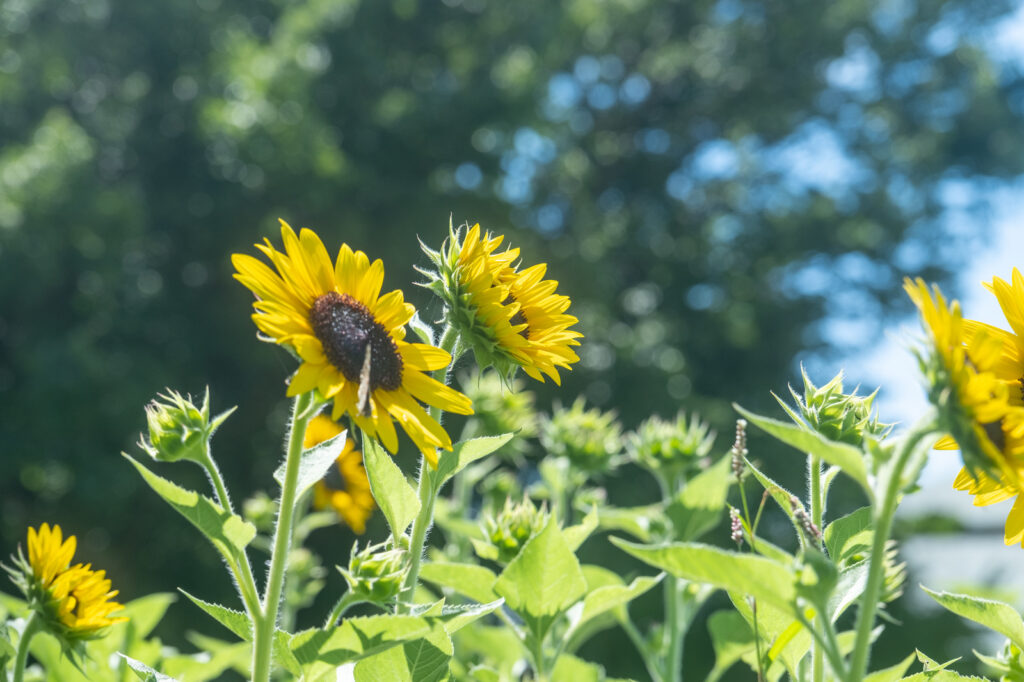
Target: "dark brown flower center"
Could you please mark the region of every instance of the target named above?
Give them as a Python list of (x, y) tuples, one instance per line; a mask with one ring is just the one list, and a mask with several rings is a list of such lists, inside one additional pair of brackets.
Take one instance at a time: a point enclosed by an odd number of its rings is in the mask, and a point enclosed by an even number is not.
[[(516, 326), (525, 324), (527, 327), (520, 331), (520, 335), (529, 340), (529, 330), (528, 321), (523, 311), (522, 306), (520, 308), (509, 320), (511, 326)], [(512, 303), (516, 302), (515, 297), (510, 293), (502, 303), (502, 305), (509, 305)]]
[(370, 350), (370, 363), (369, 382), (371, 391), (380, 388), (393, 391), (402, 385), (403, 362), (394, 341), (383, 325), (377, 322), (367, 307), (347, 294), (328, 292), (315, 299), (310, 311), (310, 319), (314, 334), (321, 343), (327, 358), (349, 381), (359, 383), (368, 345)]

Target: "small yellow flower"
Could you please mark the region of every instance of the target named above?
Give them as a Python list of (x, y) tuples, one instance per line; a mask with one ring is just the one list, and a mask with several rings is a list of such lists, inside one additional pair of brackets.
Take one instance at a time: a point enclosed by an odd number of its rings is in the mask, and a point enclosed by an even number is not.
[(547, 266), (543, 263), (519, 271), (519, 249), (508, 248), (498, 251), (505, 237), (483, 232), (477, 223), (463, 235), (462, 229), (453, 230), (440, 252), (424, 249), (436, 266), (436, 271), (423, 271), (430, 280), (423, 285), (442, 298), (446, 305), (448, 322), (457, 328), (482, 367), (493, 366), (506, 378), (519, 366), (534, 379), (544, 382), (545, 375), (560, 384), (559, 368), (569, 369), (579, 359), (573, 348), (582, 334), (570, 328), (579, 321), (567, 312), (571, 302), (567, 296), (555, 294), (558, 282), (544, 279)]
[[(363, 466), (362, 455), (351, 438), (347, 438), (343, 449), (336, 460), (337, 471), (341, 478), (344, 488), (340, 489), (329, 486), (324, 479), (314, 485), (313, 506), (318, 510), (332, 509), (343, 522), (360, 536), (365, 532), (367, 520), (371, 517), (375, 505), (366, 472)], [(344, 430), (341, 425), (322, 414), (310, 421), (305, 435), (304, 448), (308, 449), (338, 435)]]
[(94, 571), (89, 564), (70, 564), (76, 548), (76, 537), (70, 536), (65, 540), (59, 525), (51, 527), (45, 523), (37, 530), (30, 527), (28, 531), (28, 561), (20, 554), (13, 559), (18, 571), (10, 571), (16, 582), (25, 594), (30, 606), (42, 616), (49, 630), (66, 642), (95, 638), (102, 635), (104, 629), (119, 622), (125, 622), (127, 618), (110, 616), (123, 608), (121, 604), (110, 600), (119, 593), (111, 588), (111, 581), (105, 577), (105, 571)]
[(427, 373), (447, 367), (452, 359), (447, 351), (425, 344), (404, 342), (405, 327), (416, 311), (399, 290), (380, 295), (385, 270), (380, 259), (371, 263), (366, 255), (343, 244), (334, 263), (317, 234), (304, 228), (298, 236), (287, 223), (281, 221), (284, 252), (277, 251), (269, 242), (255, 245), (273, 263), (274, 270), (252, 256), (236, 254), (232, 257), (237, 279), (256, 294), (254, 321), (257, 327), (276, 342), (290, 347), (303, 361), (288, 385), (289, 397), (315, 390), (326, 400), (333, 400), (333, 420), (347, 413), (364, 432), (379, 437), (390, 452), (397, 451), (398, 441), (393, 420), (397, 420), (430, 463), (436, 467), (436, 448), (451, 449), (451, 439), (435, 418), (431, 417), (418, 401), (458, 414), (472, 414), (471, 402), (465, 396), (430, 377)]

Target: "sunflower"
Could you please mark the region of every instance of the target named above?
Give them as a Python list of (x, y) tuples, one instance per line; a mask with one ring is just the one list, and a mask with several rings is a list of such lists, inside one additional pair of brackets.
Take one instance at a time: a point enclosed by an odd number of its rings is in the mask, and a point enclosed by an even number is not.
[(123, 608), (122, 604), (110, 600), (119, 593), (111, 588), (111, 583), (103, 571), (94, 571), (89, 564), (70, 565), (76, 548), (76, 538), (70, 535), (65, 541), (60, 526), (43, 523), (38, 530), (30, 527), (27, 535), (28, 561), (20, 551), (13, 559), (16, 570), (8, 569), (17, 584), (25, 594), (30, 606), (40, 614), (49, 630), (67, 643), (101, 636), (104, 629), (128, 618), (110, 616)]
[(461, 229), (452, 231), (440, 253), (423, 247), (438, 268), (436, 272), (424, 271), (430, 281), (424, 284), (444, 300), (448, 311), (448, 321), (459, 330), (462, 339), (467, 340), (482, 367), (494, 365), (503, 376), (509, 377), (519, 366), (531, 377), (543, 382), (545, 374), (560, 385), (559, 368), (571, 369), (570, 365), (580, 360), (571, 347), (578, 346), (582, 334), (569, 328), (579, 321), (566, 313), (571, 302), (567, 296), (555, 294), (557, 281), (543, 279), (547, 265), (539, 264), (520, 271), (518, 265), (519, 249), (497, 250), (505, 238), (486, 233), (476, 224), (463, 235)]
[[(1012, 332), (972, 320), (963, 320), (964, 337), (968, 356), (985, 369), (990, 382), (989, 390), (1006, 404), (997, 420), (983, 425), (997, 470), (989, 472), (980, 471), (973, 474), (964, 467), (954, 481), (954, 488), (972, 494), (975, 506), (986, 506), (1017, 497), (1008, 515), (1004, 531), (1005, 544), (1024, 544), (1024, 497), (1020, 494), (1024, 489), (1024, 276), (1014, 267), (1010, 284), (997, 277), (985, 285), (997, 298)], [(953, 449), (957, 447), (956, 441), (946, 438), (937, 447)]]
[(371, 437), (378, 437), (392, 454), (399, 444), (392, 419), (397, 419), (431, 465), (436, 467), (436, 448), (451, 449), (451, 439), (435, 418), (430, 416), (418, 401), (458, 414), (472, 414), (471, 402), (464, 395), (431, 378), (425, 373), (449, 366), (451, 354), (432, 345), (404, 342), (405, 326), (416, 312), (399, 289), (380, 296), (385, 268), (379, 259), (371, 264), (366, 255), (343, 244), (333, 266), (321, 239), (311, 230), (303, 229), (298, 237), (289, 225), (281, 220), (284, 252), (277, 251), (269, 242), (255, 246), (270, 260), (276, 271), (254, 257), (237, 253), (232, 257), (237, 279), (256, 294), (254, 321), (258, 328), (276, 342), (290, 347), (303, 362), (289, 382), (287, 393), (291, 397), (315, 390), (326, 400), (333, 400), (332, 420), (347, 414)]
[[(366, 472), (363, 467), (361, 451), (356, 450), (354, 441), (350, 438), (346, 438), (345, 445), (336, 460), (337, 471), (344, 485), (343, 489), (332, 488), (323, 479), (314, 485), (313, 506), (317, 509), (333, 509), (339, 518), (357, 534), (362, 535), (365, 531), (366, 522), (370, 517), (375, 506)], [(336, 436), (344, 430), (342, 426), (324, 415), (318, 415), (308, 425), (303, 446), (307, 449)]]

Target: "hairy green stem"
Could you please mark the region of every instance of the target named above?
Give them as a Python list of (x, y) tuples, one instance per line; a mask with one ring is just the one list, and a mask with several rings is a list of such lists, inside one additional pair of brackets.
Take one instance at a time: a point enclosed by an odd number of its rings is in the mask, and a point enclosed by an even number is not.
[(306, 428), (313, 415), (310, 409), (314, 400), (312, 392), (295, 397), (293, 404), (293, 412), (288, 436), (284, 479), (278, 507), (278, 517), (275, 529), (270, 569), (261, 611), (254, 624), (253, 666), (253, 682), (267, 682), (270, 676), (272, 644), (282, 592), (290, 545), (299, 471)]
[(41, 627), (42, 622), (37, 613), (33, 610), (26, 623), (21, 635), (16, 652), (14, 664), (14, 682), (22, 682), (27, 661), (29, 646), (31, 640)]
[(884, 479), (884, 490), (881, 499), (876, 499), (873, 509), (874, 532), (867, 581), (861, 597), (856, 623), (856, 637), (847, 678), (851, 682), (856, 682), (863, 679), (866, 672), (871, 645), (871, 633), (874, 626), (875, 615), (885, 575), (886, 557), (886, 548), (890, 535), (892, 523), (902, 485), (903, 472), (914, 450), (921, 441), (934, 431), (933, 423), (929, 422), (915, 427), (900, 445), (898, 453)]
[[(250, 617), (255, 618), (260, 611), (260, 605), (257, 588), (247, 553), (243, 550), (233, 551), (233, 561), (229, 562), (229, 566), (234, 576), (242, 600)], [(200, 463), (207, 473), (215, 490), (220, 505), (227, 511), (233, 514), (234, 510), (222, 475), (212, 455), (209, 440), (207, 440)]]
[(653, 682), (664, 682), (663, 673), (660, 669), (656, 658), (650, 650), (643, 636), (631, 619), (627, 617), (621, 624), (622, 628), (627, 634), (637, 650), (641, 657)]
[(346, 592), (339, 600), (333, 608), (324, 625), (325, 628), (332, 628), (336, 626), (339, 620), (350, 607), (366, 601), (351, 592)]
[[(809, 502), (812, 522), (818, 529), (822, 529), (824, 509), (824, 502), (822, 494), (822, 473), (820, 457), (810, 453), (807, 460), (809, 485)], [(816, 641), (812, 641), (811, 678), (812, 682), (824, 682), (824, 653), (821, 647)], [(827, 614), (817, 614), (816, 619), (819, 626), (823, 619), (827, 619)]]
[[(434, 469), (424, 458), (421, 462), (417, 492), (420, 503), (420, 510), (413, 522), (410, 538), (410, 567), (404, 582), (398, 607), (400, 612), (409, 612), (413, 607), (419, 572), (427, 536), (433, 521), (433, 513), (440, 482), (435, 478)], [(458, 331), (449, 324), (445, 329), (439, 342), (439, 347), (452, 355), (452, 362), (446, 367), (434, 371), (434, 379), (449, 385), (460, 344)], [(441, 424), (443, 413), (439, 406), (430, 406), (429, 415)]]
[(672, 576), (666, 576), (665, 581), (666, 621), (665, 627), (667, 639), (666, 643), (665, 670), (664, 681), (669, 682), (680, 682), (682, 678), (682, 672), (683, 636), (680, 609), (680, 586), (681, 580)]

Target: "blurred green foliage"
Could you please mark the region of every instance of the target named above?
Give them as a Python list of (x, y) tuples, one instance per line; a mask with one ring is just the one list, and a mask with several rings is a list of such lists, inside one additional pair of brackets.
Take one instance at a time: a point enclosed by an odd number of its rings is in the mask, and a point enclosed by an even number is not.
[[(230, 584), (209, 584), (217, 559), (196, 549), (191, 531), (146, 493), (117, 452), (131, 449), (144, 424), (143, 404), (166, 386), (197, 394), (209, 383), (215, 411), (241, 405), (223, 429), (218, 453), (228, 479), (243, 494), (271, 480), (285, 419), (282, 384), (292, 364), (283, 353), (254, 341), (249, 293), (232, 281), (228, 256), (275, 232), (278, 216), (386, 260), (388, 287), (408, 287), (421, 257), (415, 235), (436, 247), (446, 233), (449, 214), (507, 234), (531, 263), (545, 261), (581, 320), (583, 359), (556, 395), (566, 403), (582, 392), (590, 404), (615, 409), (627, 429), (653, 412), (667, 416), (696, 407), (727, 431), (733, 398), (757, 408), (791, 377), (797, 351), (871, 342), (905, 272), (939, 279), (977, 235), (949, 228), (950, 197), (1022, 172), (1021, 78), (993, 61), (979, 37), (1011, 9), (1009, 2), (982, 0), (743, 0), (389, 1), (321, 0), (191, 0), (157, 3), (122, 0), (0, 0), (0, 548), (10, 552), (32, 522), (60, 522), (80, 536), (86, 561), (98, 556), (128, 598), (177, 586), (214, 598)], [(608, 483), (629, 503), (648, 502), (642, 483)], [(343, 561), (348, 547), (335, 533), (319, 547), (329, 561)], [(853, 337), (821, 323), (826, 314), (859, 322)], [(596, 639), (594, 660), (610, 649)], [(628, 660), (608, 670), (629, 675)]]

